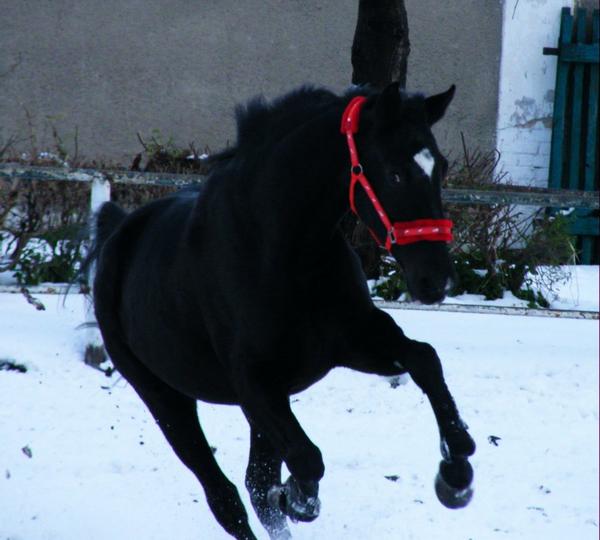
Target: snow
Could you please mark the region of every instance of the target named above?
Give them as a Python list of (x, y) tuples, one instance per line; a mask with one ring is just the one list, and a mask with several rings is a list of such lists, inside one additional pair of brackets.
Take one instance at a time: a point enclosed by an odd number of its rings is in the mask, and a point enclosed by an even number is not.
[[(542, 292), (544, 296), (548, 301), (551, 309), (562, 310), (574, 310), (598, 312), (600, 308), (600, 289), (599, 266), (561, 266), (557, 272), (557, 281), (550, 287), (538, 282), (536, 276), (528, 275), (533, 290)], [(503, 297), (495, 300), (486, 300), (484, 295), (471, 294), (467, 293), (455, 296), (447, 296), (442, 303), (449, 305), (472, 305), (528, 308), (528, 302), (516, 297), (509, 291), (504, 291)], [(371, 291), (379, 282), (372, 279), (369, 283)], [(399, 300), (403, 302), (406, 298), (405, 293)], [(482, 269), (475, 272), (484, 272)]]
[(558, 286), (555, 297), (552, 301), (550, 307), (557, 309), (576, 309), (590, 311), (599, 311), (600, 295), (600, 283), (598, 271), (598, 266), (573, 266), (567, 268), (569, 275), (569, 279)]
[[(438, 503), (432, 486), (440, 457), (437, 429), (428, 402), (412, 382), (394, 389), (382, 378), (339, 369), (305, 392), (293, 397), (293, 407), (302, 425), (323, 453), (327, 472), (321, 484), (322, 515), (312, 524), (290, 525), (296, 540), (340, 539), (393, 540), (596, 539), (598, 535), (598, 321), (391, 310), (407, 335), (433, 343), (442, 359), (448, 383), (479, 447), (472, 461), (475, 471), (475, 496), (469, 508), (449, 511)], [(75, 327), (84, 320), (85, 305), (81, 296), (39, 295), (47, 310), (37, 311), (19, 294), (0, 294), (0, 357), (26, 365), (29, 372), (0, 371), (0, 540), (35, 540), (228, 539), (209, 512), (201, 488), (191, 473), (179, 462), (130, 386), (115, 375), (109, 378), (81, 362), (87, 335)], [(248, 428), (238, 408), (199, 404), (198, 411), (208, 438), (225, 473), (237, 485), (258, 538), (268, 538), (252, 511), (243, 481), (248, 449)], [(598, 308), (597, 267), (595, 282), (584, 271), (575, 290), (564, 290), (564, 300)], [(497, 446), (487, 440), (498, 436)]]

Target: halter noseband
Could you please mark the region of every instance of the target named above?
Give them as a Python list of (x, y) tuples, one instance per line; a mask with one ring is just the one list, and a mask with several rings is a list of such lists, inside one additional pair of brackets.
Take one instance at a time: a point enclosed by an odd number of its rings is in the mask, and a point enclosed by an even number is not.
[(366, 101), (365, 96), (357, 96), (350, 101), (342, 116), (341, 132), (346, 135), (351, 161), (351, 178), (349, 194), (350, 206), (354, 214), (360, 218), (355, 207), (355, 190), (357, 182), (361, 185), (372, 204), (387, 232), (385, 243), (381, 241), (373, 231), (369, 229), (370, 233), (374, 237), (378, 244), (383, 246), (389, 251), (393, 245), (401, 245), (413, 243), (420, 241), (437, 241), (452, 242), (452, 220), (444, 219), (423, 219), (404, 222), (391, 222), (366, 177), (360, 162), (353, 135), (358, 132), (360, 110)]

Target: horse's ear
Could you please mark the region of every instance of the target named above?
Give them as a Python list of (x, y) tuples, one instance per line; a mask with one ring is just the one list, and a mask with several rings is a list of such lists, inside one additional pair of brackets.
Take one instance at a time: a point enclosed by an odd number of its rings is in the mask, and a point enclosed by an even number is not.
[(400, 87), (398, 82), (392, 82), (382, 91), (377, 100), (376, 105), (376, 119), (379, 126), (385, 125), (393, 123), (400, 109)]
[(425, 105), (428, 123), (431, 126), (440, 120), (443, 116), (455, 93), (456, 86), (453, 85), (445, 92), (426, 98)]

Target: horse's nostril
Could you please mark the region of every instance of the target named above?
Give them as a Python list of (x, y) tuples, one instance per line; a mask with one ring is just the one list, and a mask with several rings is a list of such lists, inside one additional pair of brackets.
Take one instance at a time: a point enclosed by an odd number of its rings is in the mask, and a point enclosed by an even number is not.
[(435, 279), (429, 278), (423, 278), (421, 281), (421, 290), (426, 291), (433, 293), (442, 293), (446, 291), (448, 286), (448, 282), (447, 280), (443, 282)]
[(418, 283), (419, 287), (417, 297), (423, 302), (429, 304), (442, 301), (452, 286), (451, 280), (447, 279), (441, 279), (429, 276), (420, 279)]

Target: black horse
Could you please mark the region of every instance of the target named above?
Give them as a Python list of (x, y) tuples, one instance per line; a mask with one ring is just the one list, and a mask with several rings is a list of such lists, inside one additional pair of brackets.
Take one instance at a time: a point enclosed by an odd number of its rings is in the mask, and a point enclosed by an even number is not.
[[(236, 488), (220, 470), (198, 422), (196, 401), (240, 405), (251, 427), (251, 447), (245, 481), (256, 513), (273, 540), (291, 537), (285, 519), (312, 521), (319, 514), (318, 483), (325, 473), (320, 451), (303, 430), (290, 408), (290, 395), (304, 390), (338, 366), (387, 377), (408, 372), (430, 401), (440, 432), (443, 460), (435, 483), (438, 496), (447, 507), (457, 508), (470, 502), (473, 471), (467, 459), (476, 449), (444, 380), (439, 357), (430, 345), (407, 338), (388, 314), (373, 306), (358, 259), (339, 229), (340, 220), (351, 207), (403, 268), (412, 297), (429, 304), (443, 299), (452, 273), (447, 247), (451, 223), (443, 218), (439, 185), (448, 167), (429, 128), (443, 116), (455, 89), (430, 97), (403, 94), (394, 83), (381, 92), (356, 88), (341, 97), (323, 89), (303, 88), (268, 104), (260, 98), (237, 110), (238, 137), (236, 146), (221, 156), (203, 187), (184, 190), (127, 214), (111, 202), (103, 205), (97, 217), (95, 242), (87, 262), (97, 264), (93, 290), (96, 315), (108, 353), (117, 368), (144, 401), (178, 457), (199, 479), (213, 514), (225, 530), (237, 539), (255, 539)], [(281, 464), (285, 462), (292, 476), (281, 485)]]

